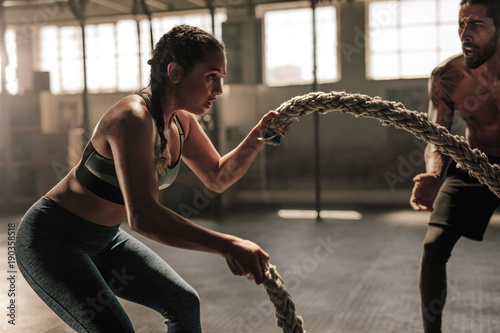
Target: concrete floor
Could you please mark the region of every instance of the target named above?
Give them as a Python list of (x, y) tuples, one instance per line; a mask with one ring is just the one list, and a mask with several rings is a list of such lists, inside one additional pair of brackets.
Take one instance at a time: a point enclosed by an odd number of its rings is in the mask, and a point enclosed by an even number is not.
[[(303, 316), (305, 329), (310, 333), (387, 333), (422, 332), (421, 325), (417, 279), (421, 244), (426, 230), (427, 213), (418, 213), (407, 210), (391, 211), (360, 211), (364, 218), (356, 221), (327, 219), (320, 223), (310, 220), (281, 219), (274, 211), (251, 210), (227, 213), (221, 221), (195, 220), (200, 225), (253, 240), (270, 253), (272, 262), (281, 274), (295, 303), (298, 315)], [(231, 274), (222, 258), (214, 255), (170, 248), (139, 237), (175, 268), (199, 292), (202, 302), (202, 322), (205, 333), (226, 332), (246, 333), (255, 332), (266, 333), (283, 332), (276, 325), (273, 308), (263, 287)], [(495, 215), (484, 241), (480, 243), (464, 239), (458, 243), (448, 267), (449, 283), (449, 295), (444, 320), (444, 333), (485, 332), (500, 332), (500, 216)], [(0, 217), (0, 268), (2, 272), (0, 287), (0, 332), (47, 333), (72, 332), (33, 292), (18, 272), (14, 274), (16, 278), (16, 326), (8, 325), (7, 308), (11, 299), (8, 295), (7, 240), (8, 223), (19, 224), (20, 216)], [(123, 301), (137, 332), (166, 332), (161, 317), (147, 308)]]

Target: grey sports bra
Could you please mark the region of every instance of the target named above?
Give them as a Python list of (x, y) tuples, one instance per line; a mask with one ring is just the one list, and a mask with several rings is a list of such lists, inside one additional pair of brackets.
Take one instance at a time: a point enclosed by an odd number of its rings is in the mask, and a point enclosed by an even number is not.
[[(81, 184), (95, 194), (105, 199), (118, 204), (124, 204), (123, 198), (116, 173), (114, 161), (99, 154), (93, 146), (90, 140), (84, 150), (82, 158), (76, 169), (76, 177)], [(159, 189), (165, 189), (173, 183), (177, 176), (180, 166), (180, 156), (175, 164), (164, 169), (163, 172), (157, 172)], [(184, 135), (182, 126), (177, 117), (173, 117), (179, 132), (181, 149), (180, 152), (182, 154)], [(155, 146), (155, 156), (161, 155), (161, 144), (159, 135), (157, 133), (157, 138)], [(139, 95), (145, 99), (149, 112), (152, 108), (149, 96), (145, 94)]]

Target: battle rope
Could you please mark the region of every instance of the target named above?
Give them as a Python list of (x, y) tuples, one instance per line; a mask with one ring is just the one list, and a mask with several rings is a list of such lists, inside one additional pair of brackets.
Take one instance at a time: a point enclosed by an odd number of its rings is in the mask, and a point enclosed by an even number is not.
[[(463, 137), (457, 135), (453, 135), (445, 128), (429, 121), (425, 113), (407, 110), (402, 103), (383, 100), (379, 97), (371, 97), (366, 95), (332, 91), (331, 93), (315, 92), (293, 98), (281, 104), (276, 110), (280, 115), (270, 121), (261, 140), (271, 145), (279, 145), (280, 139), (277, 129), (280, 125), (290, 123), (315, 111), (323, 114), (332, 111), (339, 111), (369, 118), (375, 118), (379, 120), (385, 125), (391, 125), (409, 132), (428, 143), (434, 144), (443, 154), (450, 156), (457, 162), (458, 166), (465, 169), (482, 183), (488, 186), (493, 193), (500, 198), (500, 166), (496, 164), (490, 164), (486, 155), (477, 149), (471, 149)], [(295, 315), (295, 307), (275, 266), (270, 264), (262, 263), (264, 274), (264, 286), (271, 300), (275, 307), (278, 326), (283, 328), (284, 333), (293, 333), (306, 332), (302, 329), (303, 322), (301, 317)]]
[(264, 274), (264, 287), (269, 297), (275, 308), (278, 327), (282, 328), (284, 333), (307, 333), (303, 328), (303, 319), (295, 314), (295, 306), (288, 292), (287, 291), (283, 281), (275, 266), (269, 263), (266, 263), (262, 261), (261, 264)]
[(269, 122), (262, 138), (267, 144), (278, 145), (280, 138), (277, 129), (280, 125), (292, 122), (315, 111), (323, 114), (332, 111), (340, 111), (344, 113), (352, 113), (357, 117), (361, 116), (380, 120), (385, 125), (391, 125), (405, 130), (428, 143), (434, 144), (443, 154), (450, 156), (455, 160), (460, 168), (467, 169), (471, 175), (478, 179), (481, 183), (487, 185), (494, 194), (500, 197), (500, 166), (496, 164), (490, 164), (486, 155), (477, 149), (471, 149), (463, 137), (451, 134), (445, 127), (430, 122), (425, 113), (407, 110), (402, 103), (383, 100), (379, 97), (371, 97), (366, 95), (332, 91), (328, 93), (314, 92), (304, 95), (295, 97), (281, 104), (276, 110), (281, 114)]

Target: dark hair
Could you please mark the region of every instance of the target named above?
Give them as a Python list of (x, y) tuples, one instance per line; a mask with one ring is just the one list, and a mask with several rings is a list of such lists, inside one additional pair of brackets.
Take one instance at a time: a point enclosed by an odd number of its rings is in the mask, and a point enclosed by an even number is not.
[(487, 9), (487, 16), (493, 19), (494, 21), (495, 26), (497, 30), (500, 29), (500, 1), (498, 0), (461, 0), (460, 5), (461, 7), (465, 5), (472, 5), (479, 4), (485, 6)]
[(167, 146), (167, 140), (164, 134), (165, 123), (161, 103), (161, 94), (164, 89), (168, 87), (172, 87), (172, 83), (169, 79), (167, 72), (167, 67), (169, 63), (174, 62), (178, 63), (182, 68), (185, 74), (189, 73), (193, 68), (196, 63), (202, 61), (204, 57), (215, 51), (225, 52), (225, 46), (212, 35), (199, 28), (186, 25), (178, 25), (163, 35), (157, 43), (152, 53), (152, 58), (147, 62), (151, 67), (150, 83), (152, 107), (151, 112), (155, 120), (158, 133), (161, 140), (161, 149), (162, 155), (157, 158), (157, 164), (160, 170), (169, 165), (171, 158), (169, 152), (165, 157), (164, 152)]

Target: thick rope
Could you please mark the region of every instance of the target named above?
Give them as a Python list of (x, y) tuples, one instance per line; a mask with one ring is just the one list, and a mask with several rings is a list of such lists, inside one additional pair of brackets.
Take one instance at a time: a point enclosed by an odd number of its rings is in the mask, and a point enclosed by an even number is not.
[[(463, 137), (451, 134), (445, 127), (430, 122), (425, 113), (407, 110), (402, 103), (383, 100), (379, 97), (371, 97), (364, 95), (333, 91), (329, 93), (315, 92), (293, 98), (281, 104), (276, 110), (280, 115), (269, 122), (263, 136), (262, 140), (271, 145), (278, 145), (280, 138), (277, 129), (280, 125), (290, 123), (313, 112), (325, 113), (333, 111), (337, 111), (380, 120), (385, 125), (391, 125), (414, 134), (418, 138), (434, 145), (442, 153), (451, 157), (457, 162), (458, 166), (466, 170), (483, 184), (487, 185), (494, 194), (500, 197), (500, 166), (496, 164), (490, 164), (486, 155), (477, 149), (471, 149)], [(295, 314), (295, 306), (285, 287), (282, 279), (274, 265), (262, 263), (264, 274), (264, 286), (271, 300), (275, 307), (278, 326), (282, 328), (284, 333), (295, 333), (304, 332), (302, 318)]]
[(269, 297), (275, 308), (278, 327), (282, 328), (284, 333), (307, 333), (303, 328), (303, 321), (301, 317), (296, 315), (295, 310), (295, 306), (290, 295), (287, 291), (283, 281), (275, 266), (269, 263), (261, 262), (261, 264), (264, 274), (264, 286)]
[(407, 110), (402, 103), (383, 100), (379, 97), (371, 97), (364, 95), (333, 91), (329, 93), (315, 92), (293, 98), (281, 104), (276, 110), (280, 115), (269, 122), (262, 138), (266, 143), (273, 145), (279, 144), (279, 136), (276, 129), (283, 124), (290, 123), (315, 111), (323, 114), (332, 111), (339, 111), (353, 114), (357, 117), (361, 116), (380, 120), (385, 125), (391, 125), (405, 130), (413, 134), (418, 138), (434, 145), (442, 153), (452, 157), (457, 163), (459, 167), (468, 170), (470, 174), (476, 178), (483, 184), (487, 185), (494, 194), (500, 197), (500, 166), (496, 164), (490, 164), (486, 155), (477, 149), (471, 149), (462, 136), (453, 135), (444, 127), (430, 122), (425, 113)]

